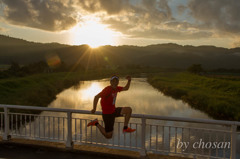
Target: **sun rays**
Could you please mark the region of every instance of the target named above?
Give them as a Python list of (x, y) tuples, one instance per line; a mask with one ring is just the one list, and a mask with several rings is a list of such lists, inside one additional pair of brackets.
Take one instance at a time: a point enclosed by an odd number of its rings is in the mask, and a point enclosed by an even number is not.
[(117, 33), (108, 28), (107, 25), (102, 24), (96, 19), (89, 19), (82, 23), (78, 23), (73, 29), (71, 29), (72, 40), (72, 44), (76, 45), (85, 44), (89, 45), (91, 48), (95, 48), (104, 45), (112, 45), (116, 44), (114, 43)]

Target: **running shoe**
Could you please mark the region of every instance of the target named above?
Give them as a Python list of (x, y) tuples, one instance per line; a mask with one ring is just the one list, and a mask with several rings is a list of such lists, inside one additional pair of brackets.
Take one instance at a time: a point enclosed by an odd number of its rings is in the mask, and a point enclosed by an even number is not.
[(129, 127), (127, 129), (123, 129), (123, 133), (131, 133), (137, 130), (135, 129), (133, 129)]
[(97, 118), (87, 124), (87, 127), (91, 126), (95, 126), (96, 123), (98, 123), (98, 119)]

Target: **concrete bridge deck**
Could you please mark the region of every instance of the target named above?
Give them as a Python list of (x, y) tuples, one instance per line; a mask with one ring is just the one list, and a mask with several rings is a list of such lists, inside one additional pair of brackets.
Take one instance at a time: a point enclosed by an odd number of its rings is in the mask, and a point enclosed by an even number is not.
[[(139, 153), (131, 151), (123, 150), (119, 150), (101, 147), (90, 146), (82, 145), (75, 145), (73, 149), (66, 149), (65, 144), (61, 143), (50, 142), (42, 141), (37, 141), (21, 139), (12, 139), (9, 141), (2, 141), (0, 138), (0, 159), (56, 159), (86, 159), (84, 158), (93, 159), (112, 159), (121, 158), (128, 159), (126, 158), (133, 159), (140, 158)], [(177, 157), (171, 156), (166, 156), (154, 154), (148, 154), (146, 158), (153, 159), (190, 159), (188, 158)]]

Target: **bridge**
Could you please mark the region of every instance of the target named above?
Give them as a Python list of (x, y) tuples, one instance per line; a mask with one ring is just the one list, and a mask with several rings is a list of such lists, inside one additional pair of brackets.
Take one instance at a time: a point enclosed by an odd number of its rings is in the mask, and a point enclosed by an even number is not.
[[(13, 105), (7, 105), (1, 104), (0, 107), (3, 111), (0, 112), (0, 135), (6, 142), (9, 138), (26, 139), (55, 142), (65, 144), (66, 148), (71, 148), (75, 145), (91, 145), (116, 149), (135, 151), (139, 152), (142, 157), (146, 156), (148, 153), (169, 155), (182, 156), (194, 158), (202, 158), (235, 159), (240, 158), (238, 149), (236, 148), (240, 146), (240, 132), (238, 132), (236, 128), (240, 126), (240, 122), (234, 121), (211, 120), (205, 119), (194, 119), (175, 117), (171, 117), (137, 114), (132, 114), (130, 126), (136, 129), (136, 132), (128, 134), (122, 133), (123, 121), (117, 120), (114, 127), (114, 134), (112, 139), (105, 139), (95, 127), (87, 127), (87, 123), (98, 116), (101, 125), (104, 123), (101, 119), (101, 112), (97, 112), (93, 114), (86, 110), (65, 109), (41, 107)], [(45, 112), (47, 113), (36, 114), (30, 113), (33, 111), (38, 111)], [(24, 113), (18, 113), (23, 112), (24, 109)]]

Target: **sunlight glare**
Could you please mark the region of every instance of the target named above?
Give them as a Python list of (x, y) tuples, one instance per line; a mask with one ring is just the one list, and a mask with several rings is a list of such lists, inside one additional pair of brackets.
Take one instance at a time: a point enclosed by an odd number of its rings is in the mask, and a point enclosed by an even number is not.
[(96, 95), (101, 92), (102, 88), (98, 83), (94, 82), (88, 87), (89, 88), (84, 89), (79, 92), (82, 99), (85, 100), (93, 100)]
[(114, 45), (114, 37), (116, 36), (116, 32), (115, 32), (111, 30), (105, 25), (100, 23), (96, 20), (87, 20), (86, 22), (82, 23), (80, 23), (74, 27), (71, 31), (72, 37), (72, 41), (73, 45), (75, 45), (88, 44), (90, 47), (95, 48), (104, 45)]

